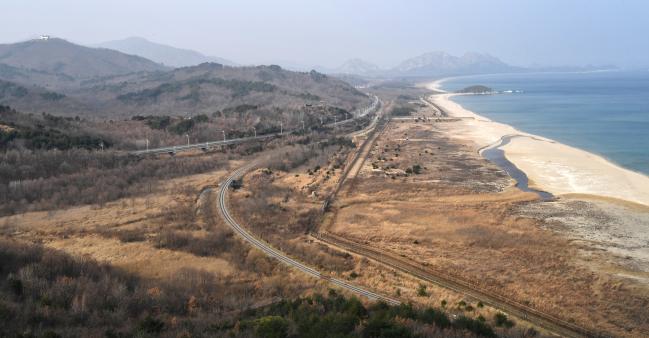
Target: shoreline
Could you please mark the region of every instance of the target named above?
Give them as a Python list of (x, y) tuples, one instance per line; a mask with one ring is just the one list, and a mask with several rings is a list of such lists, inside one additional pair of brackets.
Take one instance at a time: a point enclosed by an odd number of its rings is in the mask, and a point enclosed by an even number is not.
[(428, 96), (432, 101), (442, 107), (451, 117), (463, 117), (455, 136), (475, 143), (480, 151), (498, 144), (503, 137), (514, 136), (508, 144), (498, 148), (504, 151), (505, 157), (528, 176), (531, 188), (548, 192), (556, 196), (577, 196), (586, 195), (599, 196), (638, 204), (649, 207), (649, 177), (622, 167), (598, 155), (540, 136), (518, 130), (512, 126), (491, 120), (465, 108), (450, 99), (459, 94), (449, 93), (440, 89), (442, 83), (451, 78), (445, 78), (424, 85), (426, 88), (444, 93)]

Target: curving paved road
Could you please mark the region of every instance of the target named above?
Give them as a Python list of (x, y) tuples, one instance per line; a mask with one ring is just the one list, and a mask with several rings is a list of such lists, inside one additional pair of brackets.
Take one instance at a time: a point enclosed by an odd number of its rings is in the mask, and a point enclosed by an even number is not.
[[(277, 132), (277, 133), (266, 134), (252, 137), (248, 137), (225, 140), (214, 141), (174, 146), (162, 147), (136, 151), (132, 151), (131, 154), (136, 155), (148, 155), (169, 153), (170, 154), (174, 154), (178, 152), (199, 149), (206, 150), (212, 147), (224, 145), (235, 144), (256, 140), (266, 139), (290, 134), (301, 129), (296, 129), (292, 130), (286, 130), (282, 133)], [(367, 107), (361, 108), (351, 113), (353, 117), (333, 123), (325, 124), (325, 126), (334, 127), (348, 123), (358, 118), (363, 117), (376, 110), (380, 107), (380, 101), (376, 95), (372, 95), (372, 101)]]

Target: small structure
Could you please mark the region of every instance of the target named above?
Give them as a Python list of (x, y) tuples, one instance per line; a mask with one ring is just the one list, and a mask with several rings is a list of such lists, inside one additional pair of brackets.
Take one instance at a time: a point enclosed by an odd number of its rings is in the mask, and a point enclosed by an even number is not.
[(50, 39), (50, 36), (48, 35), (40, 35), (39, 37), (39, 41), (40, 40), (46, 41)]

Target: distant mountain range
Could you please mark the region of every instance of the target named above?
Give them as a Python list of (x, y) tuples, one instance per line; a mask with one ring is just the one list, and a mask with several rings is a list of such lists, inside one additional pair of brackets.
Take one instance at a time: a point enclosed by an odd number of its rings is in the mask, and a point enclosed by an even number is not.
[(342, 64), (341, 66), (329, 72), (341, 74), (364, 75), (379, 75), (383, 71), (376, 65), (358, 58), (354, 58), (356, 59), (351, 59)]
[(454, 56), (447, 53), (438, 51), (424, 54), (404, 61), (392, 69), (387, 72), (397, 76), (436, 76), (459, 75), (476, 74), (513, 72), (520, 71), (521, 68), (508, 65), (497, 58), (490, 55), (477, 53), (467, 53), (460, 57)]
[(153, 42), (140, 37), (132, 37), (124, 39), (106, 42), (98, 44), (97, 47), (109, 48), (128, 54), (137, 55), (168, 66), (177, 68), (179, 67), (194, 66), (203, 63), (210, 62), (217, 63), (229, 66), (233, 66), (237, 65), (235, 62), (218, 57), (208, 56), (196, 51), (186, 49), (182, 49), (166, 45)]
[(0, 63), (15, 68), (22, 69), (23, 73), (27, 71), (61, 75), (79, 79), (106, 76), (119, 75), (142, 71), (154, 71), (167, 70), (168, 68), (160, 64), (139, 56), (130, 55), (107, 49), (85, 47), (57, 38), (31, 40), (12, 44), (0, 44)]
[(467, 53), (460, 57), (454, 56), (444, 52), (438, 51), (428, 53), (412, 58), (405, 60), (394, 67), (389, 69), (382, 69), (372, 63), (359, 59), (352, 59), (335, 69), (328, 70), (328, 73), (380, 77), (434, 77), (458, 75), (493, 73), (515, 72), (523, 70), (523, 68), (508, 65), (497, 58), (486, 54), (474, 53)]
[(352, 59), (335, 69), (320, 69), (325, 73), (338, 75), (382, 78), (393, 78), (416, 77), (438, 78), (448, 76), (502, 73), (529, 72), (561, 72), (605, 70), (617, 69), (614, 65), (595, 66), (591, 65), (585, 66), (557, 66), (551, 67), (538, 65), (527, 67), (512, 66), (491, 55), (479, 53), (470, 52), (458, 57), (441, 51), (435, 51), (408, 59), (389, 69), (382, 69), (372, 63), (359, 59)]
[(252, 110), (270, 114), (274, 112), (299, 112), (308, 104), (314, 105), (324, 101), (326, 106), (351, 110), (367, 103), (368, 97), (345, 82), (317, 72), (291, 72), (275, 66), (231, 67), (216, 63), (204, 63), (190, 67), (171, 68), (144, 58), (105, 48), (93, 48), (81, 46), (61, 39), (33, 40), (0, 46), (0, 105), (8, 105), (28, 113), (46, 112), (59, 115), (76, 116), (93, 116), (105, 118), (125, 117), (144, 114), (159, 115), (211, 114), (221, 111), (242, 114)]
[(468, 53), (460, 57), (454, 56), (447, 53), (438, 51), (425, 54), (405, 60), (392, 68), (384, 69), (370, 62), (357, 58), (351, 59), (336, 68), (330, 68), (319, 66), (309, 67), (293, 62), (278, 62), (281, 66), (297, 70), (315, 69), (320, 72), (335, 75), (352, 75), (366, 77), (436, 77), (456, 75), (462, 75), (492, 73), (515, 72), (524, 70), (524, 68), (511, 66), (492, 56), (486, 54)]
[[(11, 44), (0, 44), (0, 104), (9, 105), (26, 112), (46, 112), (65, 115), (89, 115), (105, 117), (128, 116), (136, 114), (175, 115), (189, 113), (210, 113), (239, 106), (250, 106), (267, 111), (280, 110), (300, 111), (306, 104), (324, 101), (326, 105), (350, 110), (364, 103), (368, 98), (348, 83), (359, 86), (375, 79), (415, 77), (430, 78), (459, 75), (514, 72), (544, 70), (540, 68), (523, 68), (511, 66), (490, 55), (475, 53), (467, 53), (460, 57), (441, 52), (428, 53), (404, 61), (389, 70), (360, 59), (351, 59), (335, 69), (316, 68), (320, 71), (289, 71), (276, 66), (229, 67), (226, 60), (210, 58), (199, 53), (153, 43), (139, 38), (134, 38), (103, 44), (156, 58), (154, 62), (140, 55), (134, 55), (103, 47), (97, 48), (82, 46), (57, 38), (44, 38)], [(190, 65), (207, 59), (221, 62)], [(174, 69), (161, 63), (174, 64)]]

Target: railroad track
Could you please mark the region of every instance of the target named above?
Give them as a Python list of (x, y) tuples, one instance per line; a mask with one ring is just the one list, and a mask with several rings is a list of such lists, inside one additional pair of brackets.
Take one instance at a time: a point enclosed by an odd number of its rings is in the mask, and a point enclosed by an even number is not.
[[(418, 265), (390, 253), (331, 234), (324, 232), (311, 234), (315, 238), (326, 243), (374, 260), (380, 263), (418, 278), (465, 295), (466, 296), (525, 320), (559, 335), (569, 337), (604, 337), (608, 335), (596, 332), (514, 301), (484, 289), (479, 286), (450, 275), (446, 273)], [(349, 283), (343, 280), (325, 275), (315, 269), (304, 264), (274, 248), (269, 244), (257, 238), (240, 225), (231, 215), (227, 206), (228, 193), (231, 183), (262, 162), (254, 161), (231, 173), (221, 184), (218, 192), (217, 203), (220, 214), (228, 225), (243, 239), (269, 256), (312, 277), (324, 280), (336, 286), (372, 300), (379, 300), (394, 305), (401, 304), (398, 300), (385, 296)], [(370, 134), (361, 147), (361, 151), (357, 152), (352, 162), (358, 161), (363, 148), (374, 135)], [(345, 176), (340, 179), (344, 184)], [(336, 190), (340, 189), (342, 182)]]
[(217, 196), (217, 206), (220, 214), (226, 223), (231, 227), (234, 232), (257, 249), (287, 265), (300, 271), (312, 277), (324, 280), (332, 284), (348, 291), (372, 300), (380, 300), (392, 305), (400, 305), (398, 300), (385, 296), (349, 283), (343, 280), (325, 275), (314, 269), (290, 257), (284, 253), (274, 248), (269, 244), (257, 238), (238, 223), (230, 213), (227, 206), (228, 192), (232, 182), (241, 177), (247, 172), (256, 166), (262, 161), (254, 161), (231, 173), (221, 184)]
[[(385, 265), (406, 273), (422, 280), (427, 281), (462, 294), (523, 319), (557, 334), (568, 337), (602, 337), (606, 336), (562, 319), (514, 301), (484, 289), (477, 285), (434, 269), (417, 265), (412, 262), (393, 254), (325, 232), (311, 233), (311, 235), (323, 242), (374, 260)], [(340, 190), (348, 179), (348, 175), (360, 164), (364, 163), (368, 152), (364, 147), (371, 147), (376, 139), (381, 135), (384, 129), (378, 130), (374, 128), (359, 150), (354, 156), (350, 165), (343, 174), (334, 192), (326, 199), (323, 205), (323, 210), (329, 207)], [(439, 106), (427, 100), (425, 101), (441, 112), (445, 116), (449, 116)]]
[(515, 316), (526, 320), (538, 326), (560, 335), (568, 337), (605, 337), (609, 336), (575, 324), (509, 299), (484, 289), (479, 286), (435, 269), (418, 265), (410, 261), (385, 251), (325, 232), (310, 234), (323, 242), (374, 260), (380, 263), (423, 280), (454, 291)]
[[(262, 240), (257, 238), (238, 223), (231, 214), (228, 208), (228, 191), (233, 181), (239, 179), (246, 173), (262, 163), (260, 159), (239, 168), (230, 174), (220, 185), (217, 197), (217, 206), (220, 214), (224, 220), (236, 234), (249, 243), (269, 256), (312, 277), (324, 280), (329, 283), (351, 292), (369, 299), (383, 301), (392, 305), (397, 305), (402, 304), (397, 300), (371, 291), (349, 283), (343, 280), (326, 275), (290, 257), (281, 251), (274, 248), (268, 243)], [(356, 117), (361, 117), (379, 107), (378, 97), (376, 103), (371, 109)]]
[[(373, 122), (368, 127), (358, 132), (353, 133), (347, 136), (356, 136), (364, 134), (368, 135), (357, 151), (354, 155), (349, 165), (346, 166), (336, 186), (330, 195), (324, 201), (321, 209), (324, 212), (328, 211), (335, 198), (347, 180), (350, 173), (356, 169), (359, 171), (374, 143), (374, 142), (383, 131), (385, 127), (381, 120), (383, 116), (379, 116), (377, 111), (377, 116)], [(379, 129), (378, 134), (377, 129)]]

